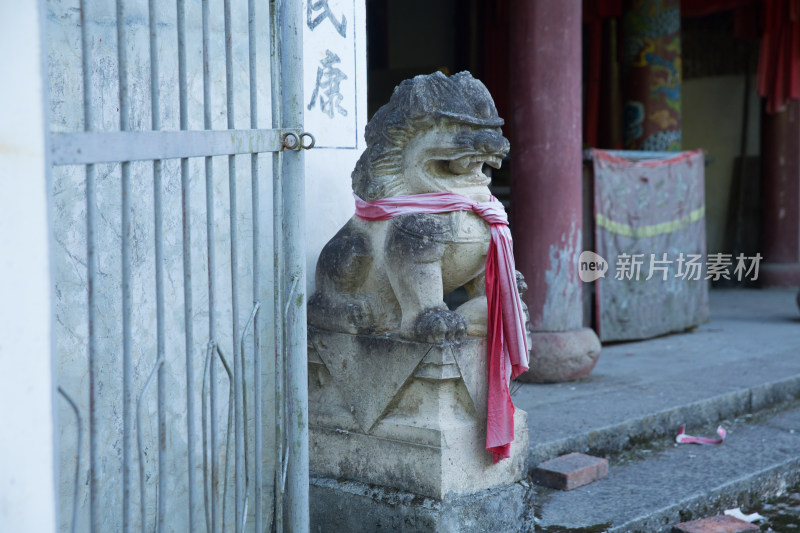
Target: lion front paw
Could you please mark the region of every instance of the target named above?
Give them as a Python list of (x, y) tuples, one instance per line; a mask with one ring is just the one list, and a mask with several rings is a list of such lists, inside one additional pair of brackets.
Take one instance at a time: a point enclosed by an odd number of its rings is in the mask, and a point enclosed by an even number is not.
[(427, 309), (420, 314), (415, 321), (413, 327), (413, 340), (434, 344), (439, 344), (443, 342), (463, 339), (466, 335), (467, 325), (465, 318), (457, 312), (445, 309)]

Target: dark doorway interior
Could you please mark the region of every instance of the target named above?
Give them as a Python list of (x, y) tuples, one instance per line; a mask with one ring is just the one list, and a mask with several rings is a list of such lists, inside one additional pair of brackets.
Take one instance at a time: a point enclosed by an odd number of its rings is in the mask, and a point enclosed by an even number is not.
[(388, 100), (395, 86), (405, 79), (439, 70), (447, 75), (467, 69), (481, 79), (483, 58), (483, 16), (486, 0), (367, 0), (368, 84), (368, 110), (370, 118), (380, 106)]

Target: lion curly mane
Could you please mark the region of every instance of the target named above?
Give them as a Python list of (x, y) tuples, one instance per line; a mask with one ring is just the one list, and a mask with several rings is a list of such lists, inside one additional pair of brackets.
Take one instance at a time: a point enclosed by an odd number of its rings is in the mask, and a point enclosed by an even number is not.
[(446, 120), (489, 127), (501, 127), (504, 121), (499, 118), (491, 96), (485, 86), (468, 72), (464, 71), (449, 77), (440, 72), (418, 76), (404, 81), (395, 88), (389, 102), (380, 108), (366, 126), (365, 137), (367, 146), (357, 163), (351, 176), (353, 192), (364, 200), (370, 201), (405, 193), (403, 180), (395, 179), (401, 170), (403, 151), (412, 137), (442, 120)]

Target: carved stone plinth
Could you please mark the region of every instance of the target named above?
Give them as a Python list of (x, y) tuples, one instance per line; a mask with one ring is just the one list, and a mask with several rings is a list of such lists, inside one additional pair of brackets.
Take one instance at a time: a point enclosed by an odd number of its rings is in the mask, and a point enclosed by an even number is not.
[(526, 413), (518, 408), (515, 413), (515, 439), (511, 446), (511, 457), (496, 464), (485, 448), (487, 396), (486, 339), (474, 338), (440, 344), (419, 343), (385, 336), (356, 335), (326, 331), (309, 327), (310, 468), (314, 475), (337, 480), (348, 480), (399, 490), (442, 501), (517, 482), (525, 476), (528, 445)]

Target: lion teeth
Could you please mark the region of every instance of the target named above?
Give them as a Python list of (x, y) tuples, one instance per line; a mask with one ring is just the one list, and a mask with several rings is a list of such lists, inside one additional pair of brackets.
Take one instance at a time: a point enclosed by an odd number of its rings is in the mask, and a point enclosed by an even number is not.
[(497, 156), (481, 155), (473, 155), (471, 156), (466, 156), (453, 160), (449, 161), (449, 167), (452, 172), (456, 174), (476, 173), (480, 173), (484, 164), (486, 164), (493, 168), (498, 169), (501, 167), (501, 158)]

